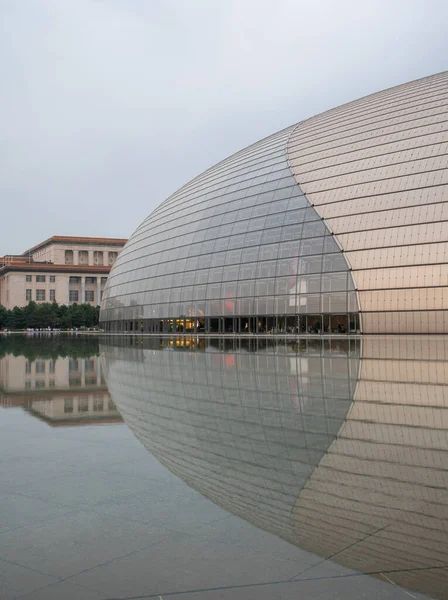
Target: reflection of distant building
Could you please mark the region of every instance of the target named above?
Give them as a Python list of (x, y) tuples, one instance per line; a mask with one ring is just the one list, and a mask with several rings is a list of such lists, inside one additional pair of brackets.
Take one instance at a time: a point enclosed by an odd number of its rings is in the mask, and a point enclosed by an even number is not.
[(23, 406), (32, 414), (41, 418), (53, 425), (62, 425), (98, 422), (110, 422), (122, 420), (108, 392), (99, 357), (79, 358), (38, 359), (31, 361), (24, 356), (16, 357), (10, 354), (0, 359), (0, 401), (3, 406)]
[(102, 423), (122, 421), (120, 414), (107, 391), (95, 393), (80, 393), (71, 395), (63, 394), (56, 394), (49, 397), (45, 397), (28, 400), (27, 410), (32, 414), (41, 418), (47, 421), (54, 426), (63, 425), (88, 424), (93, 421)]
[(31, 390), (35, 391), (52, 389), (57, 390), (73, 390), (73, 388), (106, 388), (105, 382), (98, 357), (94, 356), (84, 359), (66, 358), (29, 360), (24, 356), (6, 355), (0, 362), (0, 389), (10, 393), (14, 393)]

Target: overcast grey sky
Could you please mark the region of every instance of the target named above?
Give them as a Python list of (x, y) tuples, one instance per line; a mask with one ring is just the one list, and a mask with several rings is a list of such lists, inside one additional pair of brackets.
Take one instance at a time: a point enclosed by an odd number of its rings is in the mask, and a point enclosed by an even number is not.
[(184, 183), (218, 161), (269, 134), (312, 115), (367, 94), (448, 68), (448, 2), (443, 0), (0, 0), (0, 255), (20, 252), (52, 235), (74, 235), (128, 237), (150, 211)]

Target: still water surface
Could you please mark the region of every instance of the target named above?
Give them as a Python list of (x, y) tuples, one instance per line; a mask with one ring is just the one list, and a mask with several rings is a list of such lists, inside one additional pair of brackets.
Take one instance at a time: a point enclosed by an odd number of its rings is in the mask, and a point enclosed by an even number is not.
[(67, 599), (182, 598), (186, 600), (414, 598), (448, 599), (448, 338), (405, 337), (319, 340), (205, 339), (105, 336), (40, 337), (4, 336), (0, 338), (0, 599)]

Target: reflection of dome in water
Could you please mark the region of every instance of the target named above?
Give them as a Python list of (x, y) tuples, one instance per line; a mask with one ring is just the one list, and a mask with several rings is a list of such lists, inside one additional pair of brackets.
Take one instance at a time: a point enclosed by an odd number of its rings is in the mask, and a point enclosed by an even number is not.
[(211, 332), (259, 333), (332, 332), (362, 331), (366, 333), (448, 333), (448, 221), (448, 134), (447, 119), (448, 73), (442, 73), (367, 96), (306, 120), (251, 145), (204, 172), (160, 204), (134, 232), (112, 268), (103, 296), (101, 320), (106, 330), (160, 332), (193, 330)]
[(448, 598), (448, 572), (443, 568), (448, 562), (448, 342), (445, 338), (422, 339), (397, 338), (384, 340), (363, 339), (360, 378), (352, 407), (335, 440), (307, 482), (297, 500), (292, 517), (293, 527), (299, 546), (361, 572), (380, 573), (393, 572), (392, 579), (397, 584), (439, 598)]
[(358, 341), (351, 341), (352, 358), (347, 357), (348, 341), (340, 342), (340, 350), (330, 354), (320, 352), (320, 343), (310, 346), (311, 351), (287, 352), (285, 346), (269, 346), (256, 352), (246, 350), (253, 340), (239, 346), (239, 351), (220, 352), (211, 343), (204, 352), (163, 352), (159, 350), (159, 339), (144, 339), (144, 345), (155, 344), (157, 351), (102, 346), (108, 357), (109, 384), (112, 395), (119, 403), (120, 412), (137, 437), (163, 464), (193, 487), (231, 512), (293, 542), (295, 537), (291, 527), (291, 513), (299, 493), (333, 441), (344, 421), (350, 405), (358, 370)]
[(146, 338), (138, 348), (126, 346), (133, 341), (125, 337), (102, 346), (109, 373), (109, 389), (124, 418), (138, 438), (170, 470), (207, 497), (234, 514), (309, 551), (353, 569), (372, 574), (384, 573), (395, 583), (442, 599), (448, 597), (447, 563), (448, 545), (448, 444), (447, 341), (443, 339), (370, 339), (362, 341), (362, 357), (358, 340), (309, 342), (302, 347), (286, 345), (284, 341), (259, 343), (255, 340), (221, 340), (211, 354), (211, 339), (204, 348), (170, 352), (160, 351), (162, 346), (177, 342)]

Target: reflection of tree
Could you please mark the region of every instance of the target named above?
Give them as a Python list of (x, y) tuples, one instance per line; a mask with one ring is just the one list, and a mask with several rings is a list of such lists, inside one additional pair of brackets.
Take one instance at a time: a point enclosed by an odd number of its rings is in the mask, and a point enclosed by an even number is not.
[(25, 356), (29, 361), (33, 361), (38, 358), (55, 360), (60, 357), (81, 358), (88, 358), (99, 355), (99, 342), (98, 338), (87, 336), (67, 336), (61, 334), (56, 336), (43, 336), (33, 337), (18, 335), (0, 337), (0, 359), (9, 354), (16, 356)]

